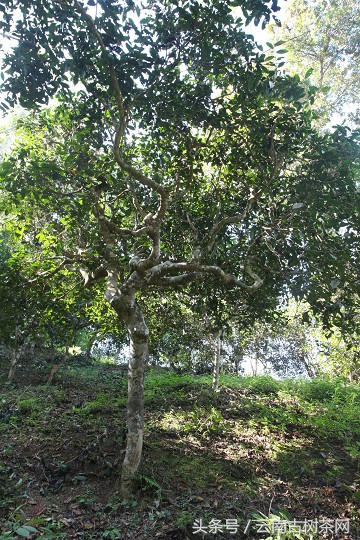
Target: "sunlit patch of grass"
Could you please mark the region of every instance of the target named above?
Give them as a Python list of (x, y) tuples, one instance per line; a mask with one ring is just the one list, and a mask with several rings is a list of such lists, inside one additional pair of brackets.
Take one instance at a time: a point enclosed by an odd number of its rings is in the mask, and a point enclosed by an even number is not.
[(195, 433), (200, 435), (221, 434), (228, 431), (230, 427), (230, 424), (224, 420), (222, 412), (214, 407), (209, 408), (196, 406), (190, 411), (179, 409), (172, 409), (169, 411), (164, 413), (160, 422), (162, 429), (184, 434), (189, 433)]
[(273, 468), (280, 476), (289, 480), (299, 479), (306, 477), (314, 478), (321, 468), (324, 460), (318, 450), (313, 447), (313, 440), (302, 437), (298, 437), (288, 441), (274, 441), (271, 446), (267, 454), (270, 463)]
[(176, 468), (177, 475), (189, 484), (195, 487), (204, 488), (217, 482), (224, 477), (224, 467), (221, 462), (204, 457), (201, 456), (187, 455), (182, 454), (180, 459), (176, 460), (176, 465), (173, 462), (173, 467), (176, 466)]
[(281, 388), (282, 382), (274, 379), (268, 375), (256, 376), (258, 377), (250, 376), (241, 377), (234, 375), (222, 374), (220, 377), (220, 386), (226, 388), (242, 388), (247, 390), (251, 392), (251, 393), (263, 395), (276, 394)]
[(88, 414), (92, 414), (113, 413), (126, 406), (127, 401), (127, 397), (121, 398), (116, 398), (111, 395), (105, 394), (99, 394), (94, 401), (86, 401), (82, 407), (74, 408), (73, 411), (77, 413)]
[(180, 433), (182, 430), (184, 422), (184, 413), (180, 411), (176, 411), (172, 409), (168, 412), (164, 413), (164, 414), (160, 422), (160, 426), (165, 430), (172, 431), (178, 433)]

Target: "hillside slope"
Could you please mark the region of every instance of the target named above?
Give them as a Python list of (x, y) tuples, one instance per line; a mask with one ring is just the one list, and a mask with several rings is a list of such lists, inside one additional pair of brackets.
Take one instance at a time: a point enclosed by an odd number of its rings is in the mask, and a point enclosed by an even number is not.
[[(267, 519), (262, 524), (274, 529), (269, 514), (276, 520), (319, 520), (317, 526), (336, 521), (341, 529), (336, 538), (358, 540), (360, 536), (357, 508), (360, 502), (359, 475), (360, 387), (340, 381), (314, 380), (310, 382), (290, 380), (276, 381), (268, 377), (222, 377), (220, 393), (212, 394), (210, 377), (176, 374), (164, 371), (149, 371), (146, 381), (146, 427), (143, 465), (136, 500), (123, 502), (117, 491), (117, 476), (123, 456), (126, 412), (126, 379), (117, 366), (109, 364), (71, 365), (57, 374), (53, 387), (43, 385), (49, 370), (19, 370), (16, 386), (2, 385), (0, 389), (0, 444), (2, 451), (0, 462), (0, 517), (3, 531), (0, 538), (94, 539), (117, 538), (125, 539), (254, 538), (277, 537), (275, 533), (260, 534), (258, 519)], [(197, 533), (193, 522), (201, 519), (205, 534)], [(296, 538), (288, 532), (279, 538)], [(313, 538), (332, 538), (322, 533)], [(350, 527), (350, 534), (346, 534), (346, 522)], [(297, 538), (311, 538), (308, 534)]]

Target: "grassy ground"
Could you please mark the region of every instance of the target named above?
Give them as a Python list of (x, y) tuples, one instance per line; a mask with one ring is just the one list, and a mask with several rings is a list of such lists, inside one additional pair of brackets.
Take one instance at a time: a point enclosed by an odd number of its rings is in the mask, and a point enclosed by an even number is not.
[(106, 364), (85, 366), (69, 366), (56, 376), (53, 387), (44, 386), (48, 370), (19, 370), (16, 387), (1, 383), (0, 390), (0, 520), (2, 527), (0, 538), (95, 539), (172, 539), (203, 538), (193, 530), (194, 519), (202, 519), (205, 526), (212, 520), (236, 519), (239, 526), (237, 534), (230, 534), (230, 527), (219, 535), (206, 534), (204, 538), (277, 538), (269, 534), (260, 534), (255, 522), (256, 517), (273, 515), (290, 520), (321, 520), (350, 519), (351, 535), (339, 534), (337, 538), (360, 539), (357, 509), (360, 503), (359, 480), (360, 387), (338, 381), (276, 381), (268, 377), (222, 377), (220, 393), (213, 395), (210, 378), (151, 371), (146, 377), (146, 424), (143, 467), (139, 476), (139, 489), (136, 500), (123, 502), (117, 490), (117, 478), (124, 452), (125, 430), (126, 379), (117, 366)]

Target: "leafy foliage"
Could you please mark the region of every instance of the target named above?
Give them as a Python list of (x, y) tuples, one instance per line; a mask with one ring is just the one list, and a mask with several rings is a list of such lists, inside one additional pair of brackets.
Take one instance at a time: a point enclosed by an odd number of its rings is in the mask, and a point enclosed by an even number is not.
[[(310, 86), (316, 87), (314, 107), (319, 115), (318, 124), (323, 125), (329, 122), (331, 115), (341, 112), (342, 116), (348, 120), (355, 120), (359, 111), (355, 112), (359, 106), (358, 93), (360, 71), (358, 59), (359, 51), (359, 27), (360, 5), (358, 1), (318, 1), (314, 3), (307, 0), (289, 2), (287, 16), (281, 28), (273, 27), (275, 38), (282, 40), (288, 52), (288, 58), (291, 69), (300, 75), (307, 78)], [(349, 113), (349, 104), (353, 106)]]
[[(105, 97), (114, 69), (126, 104), (131, 102), (131, 118), (128, 129), (140, 126), (140, 131), (129, 133), (124, 148), (124, 158), (140, 167), (165, 189), (182, 190), (181, 197), (176, 197), (162, 227), (162, 261), (187, 261), (188, 272), (195, 267), (194, 253), (200, 251), (207, 269), (202, 275), (217, 276), (209, 269), (216, 266), (228, 273), (239, 273), (253, 260), (266, 277), (264, 296), (277, 295), (284, 281), (290, 282), (298, 294), (311, 285), (311, 300), (321, 312), (328, 308), (333, 282), (345, 282), (354, 262), (352, 228), (355, 224), (351, 160), (355, 155), (355, 136), (346, 140), (346, 133), (340, 129), (331, 135), (320, 137), (311, 131), (304, 109), (304, 91), (295, 78), (277, 76), (272, 62), (255, 52), (252, 42), (234, 22), (226, 3), (220, 2), (208, 6), (196, 4), (148, 4), (149, 14), (136, 25), (129, 13), (138, 9), (135, 4), (125, 9), (117, 3), (100, 5), (95, 28), (104, 37), (112, 68), (107, 69), (105, 52), (95, 63), (97, 46), (93, 25), (81, 7), (69, 14), (67, 2), (44, 9), (41, 4), (21, 5), (26, 15), (22, 21), (7, 15), (2, 23), (8, 32), (15, 26), (21, 45), (30, 47), (28, 56), (22, 54), (22, 70), (11, 53), (4, 61), (10, 68), (6, 84), (13, 96), (19, 94), (28, 106), (45, 101), (57, 90), (70, 94), (66, 73), (81, 81), (85, 89), (69, 100), (65, 96), (55, 112), (43, 112), (22, 123), (13, 155), (1, 165), (9, 196), (8, 204), (29, 227), (38, 222), (34, 236), (39, 244), (35, 249), (45, 257), (48, 273), (56, 268), (51, 259), (73, 252), (90, 273), (108, 264), (108, 255), (100, 247), (105, 231), (97, 228), (102, 217), (111, 234), (119, 236), (112, 252), (124, 276), (137, 264), (131, 256), (148, 257), (151, 243), (146, 227), (134, 229), (134, 242), (127, 230), (140, 219), (139, 207), (155, 212), (154, 194), (136, 177), (130, 180), (113, 159), (110, 145), (114, 107)], [(25, 66), (27, 59), (47, 65), (38, 72)], [(265, 6), (259, 1), (248, 9), (252, 15)], [(216, 39), (217, 47), (208, 48), (204, 33), (210, 41)], [(125, 20), (123, 31), (114, 24), (119, 19)], [(322, 242), (321, 259), (318, 252), (319, 237)], [(157, 284), (150, 274), (146, 282)], [(84, 223), (79, 231), (79, 215)], [(38, 50), (46, 51), (46, 60)]]
[[(71, 282), (68, 309), (102, 293), (130, 335), (129, 403), (129, 437), (138, 442), (127, 446), (122, 478), (129, 478), (139, 467), (143, 436), (143, 374), (148, 355), (148, 330), (142, 310), (153, 291), (184, 288), (190, 296), (227, 288), (258, 317), (287, 289), (298, 298), (307, 298), (315, 312), (322, 315), (326, 324), (353, 325), (344, 314), (344, 305), (352, 308), (358, 281), (354, 276), (358, 261), (359, 195), (356, 184), (359, 155), (358, 134), (340, 126), (331, 134), (319, 135), (311, 126), (312, 114), (308, 107), (308, 96), (298, 77), (280, 73), (274, 59), (259, 51), (244, 29), (244, 21), (267, 22), (278, 9), (276, 0), (215, 1), (207, 3), (196, 0), (132, 2), (67, 0), (60, 2), (5, 0), (0, 11), (0, 29), (14, 38), (17, 44), (4, 56), (6, 107), (18, 103), (32, 112), (18, 124), (15, 143), (0, 164), (1, 212), (7, 216), (5, 229), (16, 240), (12, 257), (24, 270), (26, 281), (41, 282), (52, 297), (58, 298), (58, 290)], [(338, 285), (352, 293), (343, 304), (333, 297)], [(243, 19), (233, 19), (232, 7), (243, 7)], [(221, 312), (221, 298), (215, 294), (210, 299), (219, 306), (212, 313)], [(43, 107), (56, 98), (51, 108)]]

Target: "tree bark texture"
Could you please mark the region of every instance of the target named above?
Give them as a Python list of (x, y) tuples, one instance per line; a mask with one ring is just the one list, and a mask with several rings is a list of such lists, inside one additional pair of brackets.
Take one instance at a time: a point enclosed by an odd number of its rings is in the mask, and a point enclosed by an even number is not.
[(219, 387), (219, 375), (220, 369), (221, 347), (221, 334), (222, 336), (221, 330), (218, 330), (215, 334), (215, 347), (214, 354), (213, 377), (213, 382), (212, 386), (214, 391), (217, 391)]
[(134, 289), (126, 290), (125, 294), (119, 291), (116, 276), (109, 276), (107, 289), (105, 296), (119, 317), (126, 325), (130, 339), (130, 352), (128, 366), (128, 392), (127, 415), (127, 438), (125, 456), (122, 467), (121, 480), (121, 493), (126, 497), (133, 495), (135, 484), (135, 476), (140, 466), (142, 454), (144, 425), (144, 373), (148, 360), (148, 342), (149, 332), (143, 314), (136, 302)]
[(143, 442), (144, 420), (144, 371), (148, 361), (148, 337), (149, 333), (142, 314), (139, 309), (128, 318), (128, 330), (130, 337), (130, 350), (128, 376), (128, 393), (127, 416), (127, 441), (124, 461), (122, 466), (121, 483), (121, 489), (124, 495), (130, 494), (133, 490), (134, 476), (138, 470), (141, 462)]

